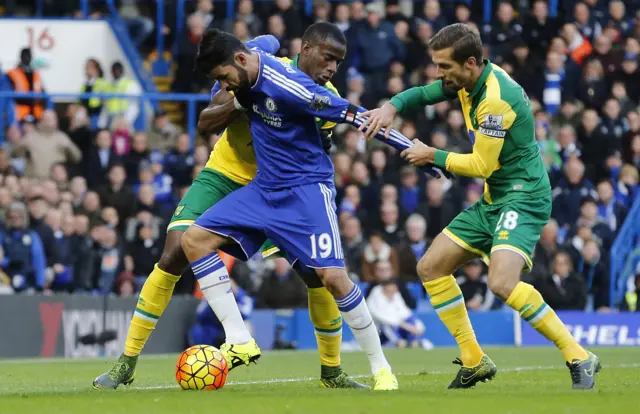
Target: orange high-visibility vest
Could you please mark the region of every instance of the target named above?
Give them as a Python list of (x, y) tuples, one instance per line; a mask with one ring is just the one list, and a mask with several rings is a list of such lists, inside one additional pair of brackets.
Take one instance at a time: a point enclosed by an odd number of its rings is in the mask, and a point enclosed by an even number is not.
[[(38, 72), (33, 71), (33, 83), (32, 88), (29, 84), (27, 76), (22, 69), (18, 67), (8, 72), (8, 76), (12, 80), (16, 92), (36, 92), (38, 93), (43, 91), (39, 74)], [(33, 105), (25, 103), (28, 99), (16, 99), (16, 116), (19, 121), (22, 121), (28, 115), (33, 115), (37, 120), (41, 119), (43, 112), (43, 107), (39, 104)]]

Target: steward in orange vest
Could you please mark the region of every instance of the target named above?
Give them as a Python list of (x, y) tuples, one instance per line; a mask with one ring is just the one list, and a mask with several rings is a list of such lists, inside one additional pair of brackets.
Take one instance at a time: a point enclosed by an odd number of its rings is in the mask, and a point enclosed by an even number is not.
[[(14, 92), (35, 92), (40, 93), (44, 91), (39, 73), (32, 69), (31, 64), (32, 56), (30, 48), (21, 49), (20, 58), (20, 64), (14, 69), (8, 72), (8, 76), (13, 86)], [(31, 115), (38, 120), (40, 120), (44, 110), (41, 99), (15, 99), (16, 117), (18, 121), (22, 122), (26, 116)]]

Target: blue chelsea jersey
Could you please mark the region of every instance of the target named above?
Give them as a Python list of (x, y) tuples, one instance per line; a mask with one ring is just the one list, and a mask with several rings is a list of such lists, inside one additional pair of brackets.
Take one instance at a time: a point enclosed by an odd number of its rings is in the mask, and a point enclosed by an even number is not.
[(248, 110), (258, 168), (255, 182), (261, 187), (275, 189), (316, 183), (332, 184), (334, 171), (330, 157), (324, 152), (315, 117), (338, 123), (344, 122), (350, 105), (348, 101), (333, 94), (315, 83), (308, 75), (267, 53), (256, 51), (260, 58), (259, 72), (257, 80), (250, 92), (251, 106)]

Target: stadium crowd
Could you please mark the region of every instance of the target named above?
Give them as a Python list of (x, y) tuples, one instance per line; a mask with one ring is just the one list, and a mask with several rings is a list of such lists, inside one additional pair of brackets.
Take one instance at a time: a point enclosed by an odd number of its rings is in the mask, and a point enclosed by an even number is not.
[[(640, 15), (637, 1), (562, 1), (559, 18), (550, 18), (547, 2), (495, 2), (492, 21), (481, 24), (481, 9), (465, 4), (427, 0), (423, 2), (347, 3), (314, 2), (313, 16), (307, 16), (290, 0), (276, 0), (274, 4), (240, 0), (233, 21), (222, 19), (210, 0), (200, 0), (186, 20), (186, 32), (179, 38), (174, 89), (179, 92), (207, 91), (211, 86), (206, 78), (191, 75), (198, 41), (207, 26), (222, 27), (244, 40), (266, 33), (275, 35), (282, 45), (278, 55), (293, 57), (298, 53), (305, 24), (320, 20), (334, 21), (348, 36), (348, 57), (333, 80), (343, 96), (368, 108), (377, 107), (404, 89), (436, 80), (436, 68), (429, 58), (428, 39), (446, 24), (461, 22), (476, 26), (483, 36), (486, 56), (509, 72), (530, 97), (536, 121), (535, 135), (554, 188), (553, 219), (546, 225), (534, 255), (534, 271), (522, 276), (536, 287), (555, 310), (588, 309), (607, 311), (609, 304), (609, 250), (638, 192), (640, 165)], [(0, 235), (2, 272), (0, 282), (5, 292), (62, 292), (131, 295), (139, 288), (161, 254), (166, 226), (176, 204), (205, 163), (218, 136), (198, 137), (196, 148), (190, 148), (190, 138), (162, 112), (157, 113), (149, 130), (135, 131), (126, 116), (112, 116), (108, 127), (100, 129), (95, 117), (108, 102), (93, 100), (74, 103), (58, 111), (35, 111), (38, 102), (16, 102), (16, 108), (29, 112), (9, 126), (0, 156), (0, 212), (6, 218)], [(458, 212), (481, 198), (483, 182), (470, 179), (430, 179), (403, 163), (393, 149), (380, 142), (365, 143), (358, 131), (340, 124), (334, 132), (332, 152), (339, 216), (346, 262), (352, 279), (369, 283), (369, 295), (377, 310), (371, 312), (391, 324), (404, 320), (424, 297), (415, 266), (433, 239)], [(256, 297), (256, 306), (274, 308), (305, 307), (305, 287), (285, 262), (255, 258), (246, 263), (234, 262), (231, 276), (243, 290)], [(443, 102), (397, 121), (397, 129), (411, 139), (418, 138), (435, 147), (460, 152), (472, 151), (461, 110), (456, 103)], [(502, 306), (487, 289), (485, 264), (474, 259), (457, 274), (468, 308), (479, 311)], [(98, 61), (87, 64), (88, 88), (101, 84), (104, 75)], [(176, 287), (176, 292), (191, 294), (195, 285), (190, 270)], [(35, 71), (24, 61), (19, 65), (27, 75)], [(11, 77), (5, 87), (19, 88)], [(126, 115), (126, 104), (114, 108)], [(635, 282), (640, 294), (640, 273)]]

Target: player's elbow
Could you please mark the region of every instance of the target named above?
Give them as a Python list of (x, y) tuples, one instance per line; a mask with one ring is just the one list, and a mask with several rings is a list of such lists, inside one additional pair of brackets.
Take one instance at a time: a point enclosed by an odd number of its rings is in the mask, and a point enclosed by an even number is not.
[(473, 168), (476, 173), (477, 174), (473, 174), (478, 178), (486, 179), (490, 177), (494, 171), (494, 169), (491, 165), (491, 164), (483, 162), (479, 160), (474, 163), (474, 168)]

